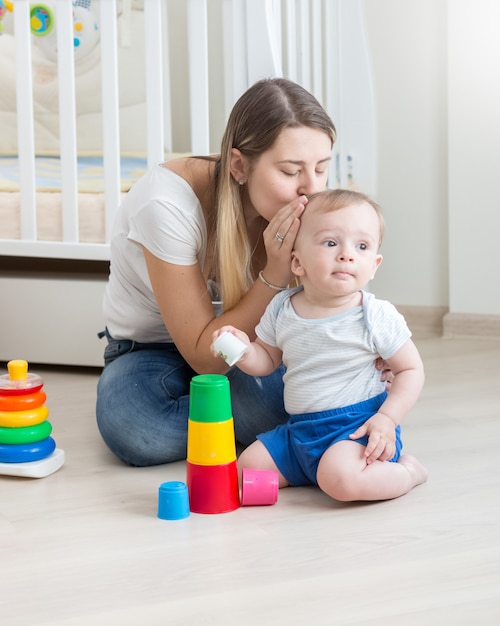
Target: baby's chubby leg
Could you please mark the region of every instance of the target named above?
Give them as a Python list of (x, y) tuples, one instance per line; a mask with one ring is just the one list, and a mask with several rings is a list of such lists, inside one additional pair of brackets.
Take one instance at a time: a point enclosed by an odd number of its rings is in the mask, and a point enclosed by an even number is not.
[(271, 470), (277, 472), (279, 477), (279, 488), (290, 486), (288, 482), (278, 469), (271, 456), (266, 448), (261, 441), (257, 440), (240, 453), (237, 464), (241, 483), (241, 473), (244, 468), (248, 468), (260, 470)]
[(334, 499), (347, 502), (352, 501), (372, 501), (392, 499), (405, 494), (413, 488), (427, 480), (427, 470), (417, 459), (408, 455), (402, 455), (397, 463), (385, 461), (375, 461), (367, 466), (364, 455), (365, 447), (353, 441), (340, 441), (329, 448), (323, 455), (318, 466), (317, 479), (319, 487)]

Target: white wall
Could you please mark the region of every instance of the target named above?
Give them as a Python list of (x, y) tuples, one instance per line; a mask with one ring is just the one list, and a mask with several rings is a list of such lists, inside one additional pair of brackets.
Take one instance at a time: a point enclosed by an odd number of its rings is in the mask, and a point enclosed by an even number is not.
[(387, 235), (383, 249), (385, 260), (371, 288), (380, 296), (400, 305), (448, 307), (452, 314), (500, 315), (500, 291), (497, 286), (500, 267), (500, 200), (497, 192), (500, 168), (500, 42), (498, 35), (500, 4), (495, 0), (364, 0), (366, 26), (373, 67), (378, 126), (378, 198), (387, 219)]
[(365, 0), (364, 5), (368, 44), (371, 55), (377, 113), (378, 135), (378, 200), (383, 209), (387, 224), (386, 236), (383, 249), (385, 259), (371, 288), (380, 296), (400, 305), (423, 306), (448, 306), (447, 152), (446, 99), (446, 0)]
[(500, 272), (500, 197), (499, 193), (500, 169), (500, 5), (497, 0), (449, 0), (449, 71), (448, 75), (449, 97), (449, 217), (450, 239), (450, 310), (455, 313), (500, 314), (500, 293), (498, 277)]

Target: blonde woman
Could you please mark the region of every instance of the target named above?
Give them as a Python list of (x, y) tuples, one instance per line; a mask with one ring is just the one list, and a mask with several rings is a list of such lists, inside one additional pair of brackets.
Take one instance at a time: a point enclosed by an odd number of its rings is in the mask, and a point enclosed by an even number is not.
[(226, 365), (209, 351), (213, 332), (222, 325), (234, 325), (254, 338), (254, 329), (272, 297), (291, 282), (291, 255), (301, 216), (309, 196), (325, 188), (332, 149), (336, 134), (332, 121), (314, 97), (296, 83), (283, 79), (261, 80), (245, 92), (232, 109), (222, 141), (220, 155), (211, 158), (191, 157), (168, 161), (153, 168), (128, 193), (117, 218), (111, 244), (111, 269), (104, 302), (106, 329), (105, 365), (97, 389), (97, 421), (102, 437), (112, 452), (129, 465), (141, 466), (161, 464), (186, 458), (190, 379), (199, 373), (226, 373), (230, 379), (236, 438), (246, 446), (255, 440), (256, 435), (286, 421), (281, 368), (266, 378), (254, 378)]

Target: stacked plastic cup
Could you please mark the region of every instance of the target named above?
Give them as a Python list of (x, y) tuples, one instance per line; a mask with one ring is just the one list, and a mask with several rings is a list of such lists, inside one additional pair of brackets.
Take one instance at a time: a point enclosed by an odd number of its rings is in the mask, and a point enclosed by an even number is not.
[(277, 472), (270, 470), (260, 470), (248, 468), (242, 469), (241, 502), (243, 506), (272, 505), (278, 501), (279, 483), (279, 477)]
[(216, 514), (235, 510), (240, 506), (240, 502), (235, 440), (229, 382), (227, 376), (212, 374), (193, 376), (190, 386), (190, 400), (188, 426), (187, 462), (186, 469), (190, 508), (191, 512)]
[(51, 436), (52, 426), (47, 419), (49, 412), (45, 404), (46, 394), (42, 389), (44, 382), (40, 376), (28, 372), (28, 363), (23, 360), (13, 360), (8, 363), (8, 375), (0, 375), (0, 473), (6, 474), (36, 477), (45, 476), (60, 468), (64, 460), (64, 453), (60, 450), (56, 450), (56, 443)]
[(166, 520), (180, 520), (189, 517), (190, 512), (189, 507), (188, 492), (187, 485), (180, 481), (169, 481), (161, 484), (159, 488), (158, 499), (158, 518)]

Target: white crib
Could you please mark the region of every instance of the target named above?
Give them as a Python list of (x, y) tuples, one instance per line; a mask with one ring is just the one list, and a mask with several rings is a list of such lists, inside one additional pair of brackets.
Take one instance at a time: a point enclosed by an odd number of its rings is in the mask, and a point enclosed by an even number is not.
[[(376, 136), (373, 91), (363, 24), (362, 0), (120, 0), (47, 0), (39, 6), (50, 6), (54, 29), (43, 39), (32, 34), (33, 25), (41, 30), (47, 25), (37, 21), (36, 4), (29, 0), (14, 0), (4, 19), (4, 34), (0, 36), (0, 60), (7, 45), (13, 47), (16, 106), (14, 125), (9, 114), (2, 116), (0, 96), (0, 154), (6, 150), (1, 137), (10, 138), (19, 162), (19, 189), (14, 192), (0, 190), (0, 359), (25, 358), (34, 362), (100, 366), (103, 347), (95, 336), (102, 326), (101, 299), (106, 276), (63, 272), (56, 275), (36, 275), (40, 258), (105, 263), (109, 258), (109, 236), (122, 193), (122, 154), (131, 151), (144, 157), (144, 168), (176, 153), (206, 154), (217, 151), (225, 120), (237, 97), (251, 84), (262, 77), (282, 75), (295, 80), (313, 92), (331, 115), (338, 129), (329, 186), (355, 186), (372, 194), (376, 192)], [(50, 54), (42, 67), (57, 67), (58, 103), (57, 156), (60, 163), (60, 191), (56, 194), (37, 189), (36, 166), (44, 123), (33, 82), (33, 71), (39, 55)], [(84, 145), (102, 154), (102, 190), (93, 194), (79, 192), (78, 159)], [(99, 114), (82, 122), (79, 117), (80, 82), (90, 75), (99, 78), (89, 89), (101, 92)], [(143, 101), (124, 111), (121, 100), (125, 87), (144, 75)], [(57, 198), (57, 227), (44, 225), (43, 206)], [(76, 48), (77, 26), (82, 21), (84, 37), (95, 26), (91, 40)], [(90, 236), (82, 233), (82, 224), (103, 226)], [(32, 259), (18, 268), (10, 271), (9, 259)], [(91, 68), (83, 78), (80, 67)], [(127, 45), (136, 52), (126, 57)], [(123, 67), (124, 58), (128, 59), (130, 71)], [(16, 201), (11, 203), (9, 193), (14, 193)], [(90, 201), (95, 203), (86, 217)]]

